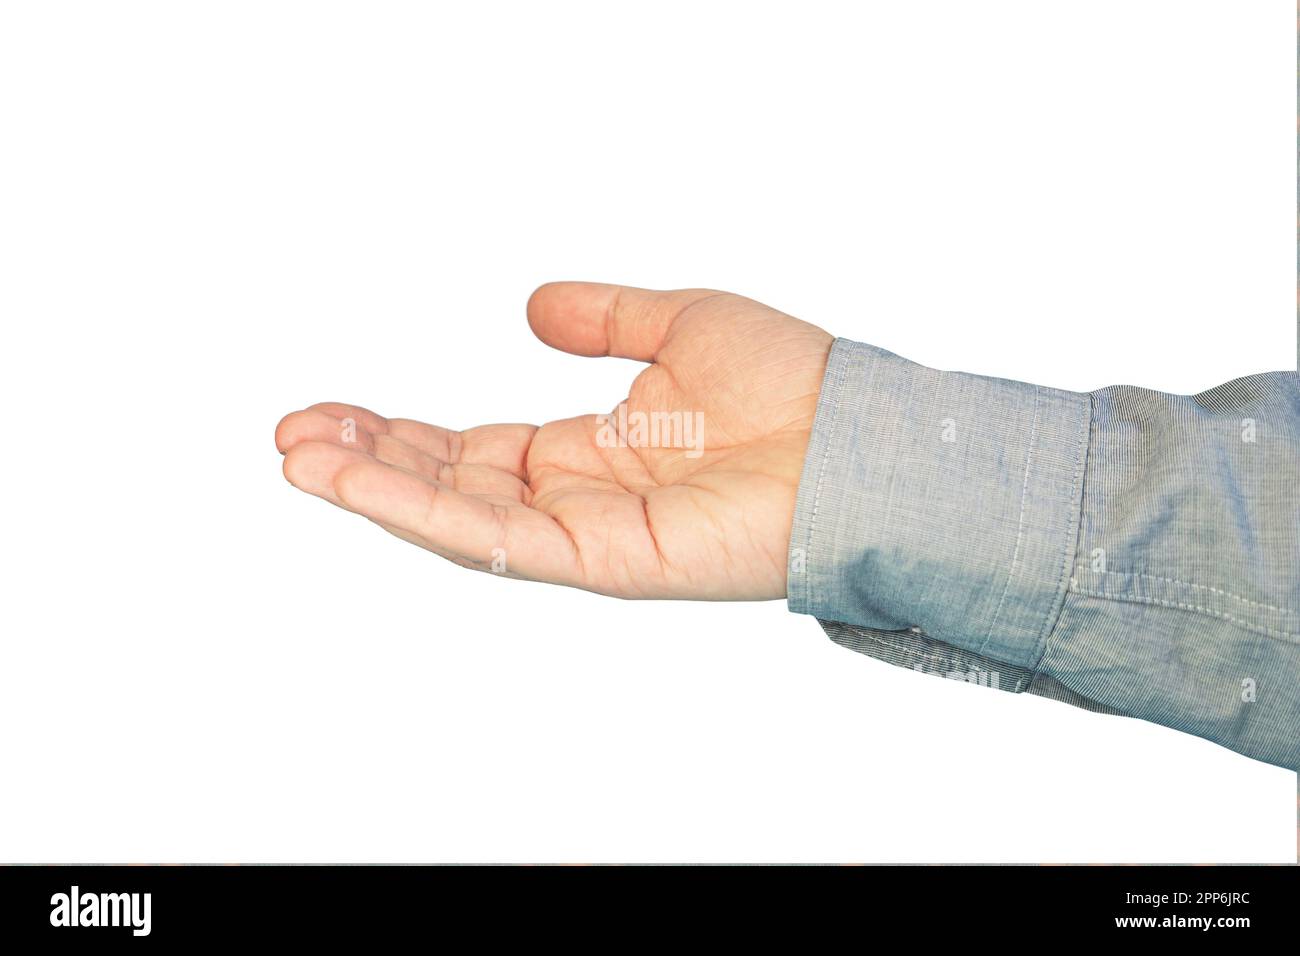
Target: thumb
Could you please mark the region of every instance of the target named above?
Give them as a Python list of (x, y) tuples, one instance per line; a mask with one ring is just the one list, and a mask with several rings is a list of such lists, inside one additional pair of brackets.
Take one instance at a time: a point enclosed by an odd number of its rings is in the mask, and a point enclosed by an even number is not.
[(652, 362), (667, 338), (675, 320), (689, 306), (706, 298), (723, 294), (714, 290), (700, 289), (661, 291), (601, 283), (575, 282), (556, 282), (543, 285), (533, 292), (527, 304), (527, 316), (531, 329), (546, 344), (569, 353), (586, 356), (614, 356)]

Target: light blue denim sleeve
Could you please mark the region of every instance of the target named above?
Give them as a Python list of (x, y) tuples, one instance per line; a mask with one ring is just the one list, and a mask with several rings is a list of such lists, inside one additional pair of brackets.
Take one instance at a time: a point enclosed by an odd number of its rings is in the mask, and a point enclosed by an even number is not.
[(1300, 762), (1300, 374), (1284, 371), (1250, 376), (1189, 397), (1124, 386), (1079, 393), (924, 367), (874, 347), (839, 338), (832, 348), (797, 498), (788, 577), (789, 609), (817, 616), (833, 641), (900, 666), (1017, 692), (1032, 692), (1105, 713), (1141, 718), (1207, 738), (1245, 755), (1294, 769)]

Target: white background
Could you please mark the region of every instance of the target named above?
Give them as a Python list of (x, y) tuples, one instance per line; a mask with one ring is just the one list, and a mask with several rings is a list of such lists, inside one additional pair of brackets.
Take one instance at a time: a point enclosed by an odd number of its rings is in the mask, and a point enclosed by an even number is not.
[(1294, 861), (1296, 776), (1164, 728), (911, 673), (842, 650), (782, 604), (629, 603), (459, 570), (285, 484), (271, 434), (281, 414), (325, 399), (459, 427), (490, 421), (540, 421), (613, 407), (635, 371), (633, 363), (562, 356), (531, 338), (522, 307), (535, 284), (567, 278), (729, 289), (927, 364), (1086, 390), (1123, 381), (1183, 393), (1294, 361), (1295, 5), (1284, 1), (668, 3), (647, 4), (10, 3), (0, 12), (0, 389), (5, 413), (0, 664), (0, 861)]

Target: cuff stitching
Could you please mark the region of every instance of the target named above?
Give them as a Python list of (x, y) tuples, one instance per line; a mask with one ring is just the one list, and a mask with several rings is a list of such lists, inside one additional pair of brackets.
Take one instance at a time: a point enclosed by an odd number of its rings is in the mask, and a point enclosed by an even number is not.
[(1037, 440), (1041, 401), (1041, 389), (1035, 385), (1034, 392), (1034, 412), (1029, 440), (1027, 445), (1016, 539), (1012, 559), (1001, 596), (992, 617), (985, 637), (977, 653), (984, 653), (995, 630), (1012, 583), (1016, 576), (1024, 537), (1025, 516), (1031, 475)]
[[(810, 602), (806, 577), (810, 572), (817, 525), (817, 521), (822, 493), (824, 479), (830, 457), (842, 420), (841, 410), (843, 395), (842, 385), (850, 364), (857, 364), (858, 360), (856, 356), (838, 367), (834, 381), (830, 383), (833, 401), (831, 422), (832, 426), (824, 447), (818, 470), (818, 475), (809, 522), (807, 541), (807, 552), (804, 556), (804, 576), (802, 588), (805, 592), (801, 603), (807, 606)], [(828, 363), (832, 359), (828, 355)]]

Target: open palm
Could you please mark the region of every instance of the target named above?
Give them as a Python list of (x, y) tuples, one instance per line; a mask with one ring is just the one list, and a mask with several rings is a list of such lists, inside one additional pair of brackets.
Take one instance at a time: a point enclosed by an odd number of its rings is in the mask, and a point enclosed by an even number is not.
[(538, 288), (528, 303), (528, 322), (543, 342), (576, 355), (620, 356), (652, 363), (634, 379), (628, 397), (611, 410), (542, 425), (486, 425), (459, 432), (406, 419), (387, 419), (357, 406), (326, 402), (286, 416), (276, 429), (276, 446), (285, 454), (284, 474), (293, 485), (371, 519), (394, 534), (465, 566), (631, 598), (763, 599), (785, 597), (788, 547), (796, 493), (832, 337), (823, 330), (741, 296), (707, 290), (661, 292), (592, 283), (553, 283)]

